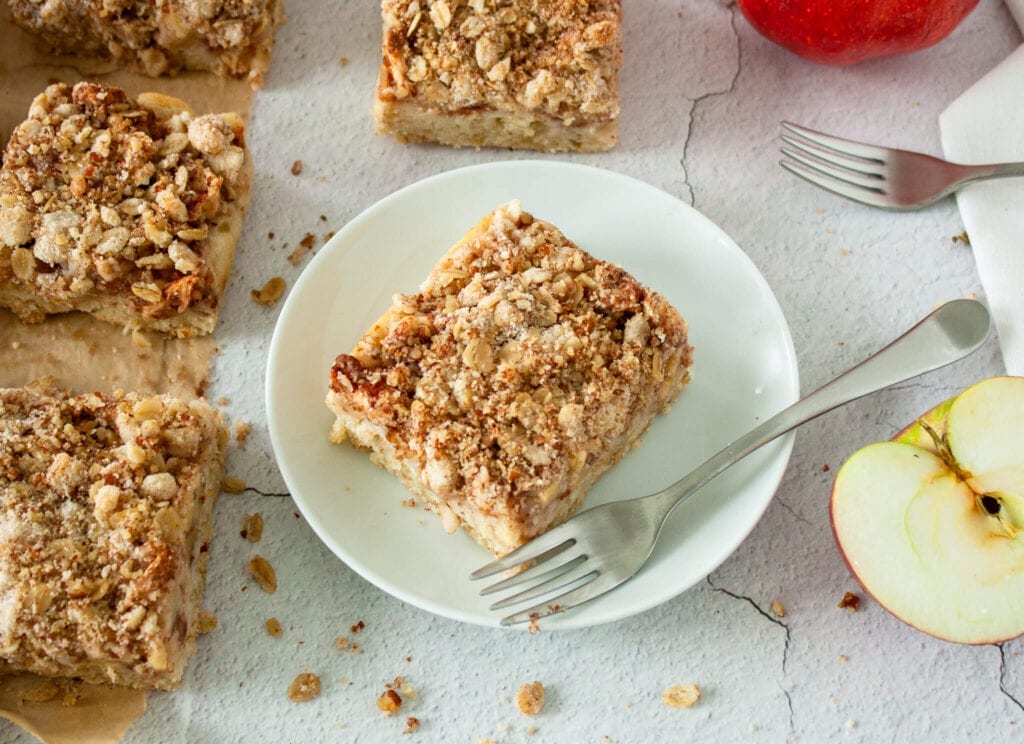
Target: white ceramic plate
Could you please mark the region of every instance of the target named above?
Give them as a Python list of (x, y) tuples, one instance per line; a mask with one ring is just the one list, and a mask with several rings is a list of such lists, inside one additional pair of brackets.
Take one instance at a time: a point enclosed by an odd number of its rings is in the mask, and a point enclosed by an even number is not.
[[(558, 226), (573, 241), (597, 257), (615, 262), (666, 297), (688, 321), (694, 353), (693, 381), (668, 413), (659, 417), (644, 436), (643, 446), (629, 454), (593, 488), (584, 506), (652, 492), (673, 482), (733, 439), (797, 399), (798, 377), (791, 337), (778, 303), (758, 270), (729, 237), (696, 210), (652, 186), (612, 172), (568, 163), (521, 161), (479, 165), (437, 175), (393, 193), (352, 220), (316, 255), (288, 296), (271, 342), (266, 389), (270, 436), (282, 475), (309, 524), (338, 557), (369, 581), (402, 600), (442, 616), (483, 625), (497, 625), (500, 615), (487, 610), (488, 600), (476, 595), (482, 585), (468, 581), (470, 571), (489, 561), (491, 555), (464, 534), (445, 535), (438, 516), (399, 504), (408, 494), (396, 479), (371, 463), (366, 452), (327, 441), (333, 418), (324, 404), (329, 370), (336, 354), (347, 352), (389, 305), (394, 292), (414, 293), (438, 258), (480, 218), (505, 201), (518, 197), (527, 211)], [(763, 514), (784, 472), (792, 445), (792, 436), (774, 442), (716, 479), (670, 517), (650, 562), (630, 582), (581, 608), (543, 621), (545, 629), (582, 627), (619, 619), (660, 604), (702, 580), (734, 551)]]

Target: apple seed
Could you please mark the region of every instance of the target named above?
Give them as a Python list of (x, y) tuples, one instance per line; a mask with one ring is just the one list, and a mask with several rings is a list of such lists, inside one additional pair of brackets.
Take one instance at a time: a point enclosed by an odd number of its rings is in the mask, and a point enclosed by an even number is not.
[(999, 513), (1001, 505), (998, 499), (990, 495), (983, 495), (980, 500), (983, 507), (989, 515), (995, 515)]

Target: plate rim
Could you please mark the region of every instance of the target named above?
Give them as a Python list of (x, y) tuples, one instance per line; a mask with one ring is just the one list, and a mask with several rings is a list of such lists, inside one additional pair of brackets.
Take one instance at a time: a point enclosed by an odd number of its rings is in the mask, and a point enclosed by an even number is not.
[[(356, 214), (320, 249), (296, 280), (277, 318), (267, 351), (264, 393), (268, 430), (274, 461), (293, 501), (318, 538), (338, 560), (368, 583), (407, 604), (438, 616), (482, 627), (499, 627), (499, 612), (482, 618), (475, 612), (452, 606), (409, 591), (371, 570), (347, 550), (311, 512), (299, 494), (298, 481), (282, 459), (282, 435), (277, 426), (277, 405), (273, 391), (278, 388), (275, 360), (279, 358), (286, 326), (299, 305), (305, 286), (313, 281), (321, 265), (330, 261), (333, 254), (369, 221), (411, 193), (451, 179), (470, 177), (480, 171), (547, 169), (597, 174), (624, 182), (630, 187), (667, 199), (709, 229), (750, 268), (750, 277), (761, 286), (771, 300), (771, 310), (777, 317), (784, 342), (783, 357), (793, 382), (786, 393), (791, 404), (799, 398), (800, 382), (798, 361), (789, 325), (778, 299), (763, 274), (745, 251), (719, 226), (696, 208), (667, 191), (634, 177), (607, 168), (561, 160), (522, 159), (492, 161), (445, 170), (409, 183), (384, 196)], [(657, 598), (641, 605), (631, 604), (589, 620), (585, 611), (553, 616), (545, 620), (545, 630), (573, 630), (615, 622), (648, 611), (678, 596), (699, 583), (700, 579), (693, 583), (657, 593)], [(793, 431), (774, 440), (778, 450), (770, 464), (777, 471), (770, 483), (770, 495), (749, 528), (728, 543), (721, 559), (704, 574), (704, 579), (731, 557), (759, 523), (773, 500), (788, 469), (795, 437)]]

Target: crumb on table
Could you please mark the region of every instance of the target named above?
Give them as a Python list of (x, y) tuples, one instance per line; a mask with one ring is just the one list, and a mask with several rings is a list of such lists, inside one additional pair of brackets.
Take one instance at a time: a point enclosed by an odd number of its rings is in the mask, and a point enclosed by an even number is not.
[(255, 289), (251, 290), (251, 295), (254, 302), (261, 305), (270, 307), (276, 304), (282, 297), (286, 288), (285, 280), (281, 277), (274, 277), (269, 280), (258, 290)]
[(535, 681), (521, 685), (516, 696), (516, 703), (520, 711), (524, 714), (530, 716), (537, 715), (543, 708), (545, 701), (545, 689), (540, 681)]
[(401, 707), (403, 702), (401, 696), (393, 689), (386, 689), (379, 697), (376, 702), (377, 708), (385, 714), (389, 716), (398, 711)]
[(851, 592), (846, 592), (836, 607), (846, 609), (852, 611), (857, 611), (859, 608), (861, 600), (860, 596)]
[(248, 486), (244, 480), (234, 477), (226, 477), (222, 479), (221, 486), (221, 491), (225, 493), (234, 494), (238, 494), (243, 493)]
[(293, 681), (288, 689), (288, 698), (294, 702), (305, 702), (313, 699), (319, 695), (321, 690), (321, 682), (318, 676), (308, 672), (299, 674)]
[(244, 449), (249, 434), (250, 434), (252, 427), (250, 423), (242, 420), (235, 420), (233, 424), (233, 429), (236, 441), (240, 448)]
[(197, 625), (196, 630), (197, 634), (203, 634), (211, 632), (218, 626), (218, 619), (216, 615), (207, 611), (200, 611), (197, 615)]
[(262, 537), (263, 527), (263, 519), (260, 512), (256, 512), (251, 514), (246, 514), (243, 519), (243, 526), (239, 534), (250, 543), (255, 543), (260, 541)]
[(701, 694), (699, 687), (695, 684), (688, 684), (684, 685), (674, 685), (665, 690), (662, 696), (662, 701), (670, 707), (677, 708), (691, 708), (700, 700)]
[(248, 563), (249, 572), (259, 585), (263, 591), (269, 594), (276, 592), (277, 584), (276, 573), (271, 564), (266, 559), (259, 555), (255, 555)]

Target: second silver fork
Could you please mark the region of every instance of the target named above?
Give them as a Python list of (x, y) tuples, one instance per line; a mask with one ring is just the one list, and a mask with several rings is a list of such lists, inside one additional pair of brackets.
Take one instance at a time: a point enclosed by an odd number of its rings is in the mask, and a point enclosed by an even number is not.
[(785, 132), (779, 137), (788, 147), (780, 148), (785, 157), (779, 164), (793, 174), (825, 190), (855, 201), (877, 207), (894, 210), (911, 210), (926, 206), (952, 193), (967, 183), (992, 178), (1024, 176), (1024, 162), (986, 165), (966, 165), (954, 163), (920, 153), (862, 143), (837, 137), (785, 121), (780, 124)]

